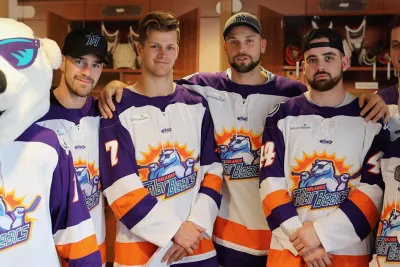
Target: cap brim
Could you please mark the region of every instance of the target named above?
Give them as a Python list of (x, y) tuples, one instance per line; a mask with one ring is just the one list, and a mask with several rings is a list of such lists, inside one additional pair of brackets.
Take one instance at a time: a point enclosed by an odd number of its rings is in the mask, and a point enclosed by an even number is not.
[(67, 56), (76, 57), (80, 57), (91, 54), (98, 56), (102, 61), (103, 64), (104, 62), (107, 66), (108, 63), (107, 59), (102, 55), (98, 53), (94, 52), (87, 52), (89, 53), (81, 52), (83, 53), (75, 52), (71, 52), (63, 55)]
[(263, 37), (263, 35), (258, 28), (254, 25), (248, 22), (235, 22), (231, 24), (224, 30), (223, 34), (224, 40), (228, 34), (234, 27), (241, 26), (247, 26), (253, 29), (254, 30)]

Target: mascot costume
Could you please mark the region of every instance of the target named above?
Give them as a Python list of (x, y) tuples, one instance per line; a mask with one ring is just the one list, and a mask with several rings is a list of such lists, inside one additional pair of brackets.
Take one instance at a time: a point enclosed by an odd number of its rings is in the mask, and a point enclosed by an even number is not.
[(83, 195), (76, 183), (75, 174), (71, 156), (68, 150), (53, 131), (34, 124), (39, 119), (49, 110), (49, 98), (53, 69), (57, 69), (61, 63), (61, 51), (53, 40), (36, 38), (30, 28), (24, 24), (11, 19), (0, 18), (0, 258), (1, 266), (58, 267), (56, 266), (93, 267), (101, 266), (101, 260), (94, 232), (94, 227), (85, 204)]

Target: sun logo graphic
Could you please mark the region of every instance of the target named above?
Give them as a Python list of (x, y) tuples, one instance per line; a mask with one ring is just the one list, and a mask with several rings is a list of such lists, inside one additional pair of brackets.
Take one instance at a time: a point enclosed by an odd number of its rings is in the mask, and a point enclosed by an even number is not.
[(168, 142), (162, 146), (160, 142), (156, 147), (149, 145), (147, 152), (141, 152), (142, 157), (137, 162), (139, 166), (139, 174), (145, 188), (146, 187), (151, 195), (157, 197), (162, 197), (164, 200), (189, 190), (195, 186), (196, 182), (198, 168), (196, 165), (198, 162), (198, 156), (194, 154), (194, 150), (188, 150), (187, 145), (182, 146), (177, 143), (173, 144)]
[(99, 203), (101, 195), (101, 189), (99, 173), (99, 169), (95, 167), (95, 162), (90, 163), (86, 165), (86, 161), (79, 158), (74, 164), (76, 175), (82, 191), (84, 195), (87, 208), (90, 210), (97, 206)]
[(400, 234), (400, 210), (399, 212), (400, 205), (399, 201), (396, 206), (394, 200), (392, 203), (385, 205), (382, 213), (381, 218), (378, 229), (378, 234), (376, 246), (377, 256), (385, 258), (385, 262), (400, 262), (400, 247), (398, 235)]
[(331, 207), (340, 205), (348, 196), (352, 186), (348, 183), (352, 179), (357, 179), (360, 175), (360, 170), (350, 175), (350, 170), (352, 166), (347, 166), (345, 163), (345, 158), (338, 159), (335, 154), (330, 155), (324, 151), (320, 154), (314, 151), (312, 155), (307, 155), (305, 152), (302, 159), (296, 159), (297, 166), (292, 166), (291, 176), (290, 176), (294, 184), (291, 190), (292, 192), (294, 205), (297, 207), (308, 207), (311, 209), (315, 209)]
[(40, 196), (34, 197), (32, 202), (26, 205), (25, 196), (21, 197), (17, 197), (15, 194), (15, 190), (6, 194), (4, 189), (0, 187), (0, 252), (28, 241), (31, 233), (32, 225), (35, 219), (28, 216), (28, 214), (34, 212), (40, 204), (41, 198)]
[(224, 170), (224, 175), (228, 176), (230, 180), (253, 179), (259, 177), (261, 142), (262, 134), (256, 135), (251, 131), (244, 130), (242, 126), (236, 133), (235, 127), (227, 131), (224, 127), (222, 132), (216, 134), (216, 140), (218, 147)]

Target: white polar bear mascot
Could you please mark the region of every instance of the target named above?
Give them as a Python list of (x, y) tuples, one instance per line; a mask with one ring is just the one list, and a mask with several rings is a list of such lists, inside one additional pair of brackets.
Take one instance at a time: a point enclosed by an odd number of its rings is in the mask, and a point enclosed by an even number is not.
[(61, 145), (55, 133), (34, 123), (49, 110), (49, 94), (52, 78), (52, 70), (58, 68), (61, 63), (61, 51), (53, 40), (36, 38), (31, 29), (24, 24), (11, 19), (0, 18), (0, 258), (1, 266), (28, 266), (35, 267), (50, 266), (101, 267), (101, 262), (93, 227), (80, 189), (76, 184), (74, 169), (68, 150)]

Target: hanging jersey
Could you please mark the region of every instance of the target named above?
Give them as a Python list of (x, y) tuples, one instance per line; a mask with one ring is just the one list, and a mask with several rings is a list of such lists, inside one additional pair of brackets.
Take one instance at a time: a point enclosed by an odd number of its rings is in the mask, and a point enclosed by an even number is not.
[(0, 258), (1, 266), (28, 266), (35, 267), (52, 266), (97, 267), (101, 266), (101, 260), (96, 241), (93, 224), (85, 205), (81, 190), (77, 186), (71, 156), (63, 143), (59, 140), (54, 132), (37, 125), (32, 125), (16, 140), (11, 144), (0, 149)]
[(263, 145), (261, 153), (260, 190), (265, 216), (273, 234), (268, 262), (269, 267), (287, 267), (306, 266), (288, 238), (307, 221), (312, 221), (316, 232), (325, 250), (333, 255), (333, 267), (359, 267), (368, 266), (372, 252), (374, 237), (371, 233), (379, 220), (384, 186), (380, 169), (380, 161), (385, 147), (389, 140), (389, 131), (386, 124), (383, 128), (381, 123), (367, 123), (359, 115), (361, 110), (356, 99), (340, 107), (320, 107), (307, 100), (306, 96), (302, 95), (277, 106), (267, 118), (263, 138)]
[(172, 95), (150, 98), (125, 89), (121, 103), (116, 103), (116, 112), (111, 120), (100, 120), (100, 163), (101, 177), (105, 195), (117, 219), (118, 219), (114, 266), (144, 266), (159, 247), (165, 247), (174, 236), (183, 222), (188, 220), (206, 229), (205, 235), (194, 255), (186, 257), (177, 263), (178, 266), (218, 266), (213, 245), (211, 239), (213, 226), (221, 202), (222, 166), (217, 155), (212, 122), (207, 103), (204, 98), (196, 93), (177, 85)]
[(102, 194), (99, 173), (99, 151), (98, 147), (99, 141), (98, 137), (99, 133), (99, 129), (100, 115), (97, 108), (97, 102), (93, 97), (88, 97), (84, 106), (80, 109), (68, 109), (62, 106), (55, 97), (53, 92), (51, 92), (51, 104), (49, 112), (42, 118), (37, 123), (42, 126), (53, 130), (65, 142), (72, 154), (75, 169), (78, 181), (84, 195), (86, 205), (95, 226), (97, 240), (102, 257), (103, 267), (106, 263), (106, 253), (105, 236), (106, 232), (105, 225), (104, 202)]
[(216, 244), (217, 254), (220, 264), (226, 267), (265, 266), (265, 259), (270, 243), (271, 235), (263, 214), (259, 196), (259, 164), (262, 133), (266, 116), (275, 105), (291, 97), (301, 95), (307, 88), (298, 82), (266, 72), (270, 80), (266, 84), (255, 86), (237, 84), (230, 79), (230, 70), (214, 74), (208, 73), (200, 73), (189, 76), (177, 82), (201, 94), (207, 99), (215, 127), (215, 136), (224, 170), (224, 181), (222, 189), (222, 202), (220, 212), (215, 223), (213, 240)]
[(400, 201), (399, 197), (400, 185), (399, 183), (400, 179), (400, 167), (400, 118), (397, 105), (398, 95), (397, 85), (393, 87), (377, 91), (388, 105), (390, 113), (390, 118), (389, 123), (391, 135), (391, 143), (384, 152), (381, 165), (383, 178), (385, 183), (385, 187), (383, 203), (383, 207), (377, 233), (376, 246), (376, 253), (373, 260), (370, 264), (371, 267), (396, 266), (400, 266), (400, 240), (398, 237), (400, 233)]

